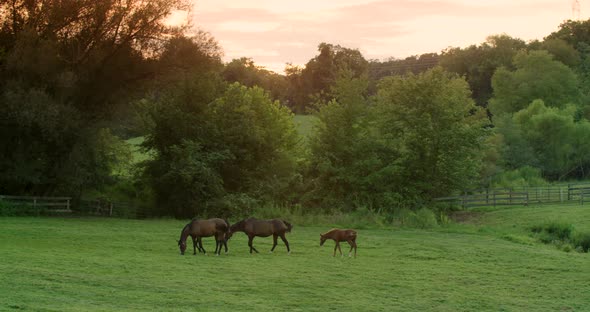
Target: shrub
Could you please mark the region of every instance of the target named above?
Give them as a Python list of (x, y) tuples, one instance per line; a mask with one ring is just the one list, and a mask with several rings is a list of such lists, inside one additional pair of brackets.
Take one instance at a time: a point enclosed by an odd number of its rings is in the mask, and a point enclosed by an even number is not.
[(409, 213), (406, 224), (407, 226), (422, 229), (433, 228), (438, 225), (436, 216), (433, 211), (426, 208), (421, 208), (415, 212)]
[(571, 224), (563, 222), (555, 221), (549, 221), (544, 223), (532, 226), (530, 230), (541, 235), (541, 240), (545, 242), (549, 242), (555, 240), (566, 240), (570, 239), (573, 228)]
[(4, 201), (0, 201), (0, 215), (5, 217), (10, 216), (37, 216), (47, 214), (47, 209), (40, 207), (34, 207), (31, 205), (16, 205), (10, 202)]
[(584, 252), (588, 252), (590, 249), (590, 232), (578, 232), (573, 235), (572, 241), (574, 245), (578, 248), (579, 248)]

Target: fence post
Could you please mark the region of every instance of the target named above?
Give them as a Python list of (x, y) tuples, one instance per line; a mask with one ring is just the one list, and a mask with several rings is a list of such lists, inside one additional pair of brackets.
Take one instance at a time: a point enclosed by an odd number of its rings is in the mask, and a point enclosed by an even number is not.
[(561, 202), (563, 202), (563, 188), (561, 187), (559, 187), (559, 191), (560, 197), (559, 195), (560, 201)]
[(568, 199), (566, 200), (570, 201), (571, 199), (571, 184), (568, 184)]
[(110, 201), (109, 210), (109, 216), (112, 216), (113, 207), (113, 203), (111, 202)]
[(494, 209), (496, 206), (496, 194), (497, 193), (493, 192), (493, 203)]
[(70, 199), (67, 199), (66, 207), (69, 212), (70, 209)]

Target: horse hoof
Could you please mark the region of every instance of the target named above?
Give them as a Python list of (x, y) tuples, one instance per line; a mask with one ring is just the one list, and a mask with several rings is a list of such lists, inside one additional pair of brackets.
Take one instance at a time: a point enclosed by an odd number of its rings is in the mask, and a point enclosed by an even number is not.
[(291, 253), (291, 251), (289, 251), (288, 254), (289, 256)]

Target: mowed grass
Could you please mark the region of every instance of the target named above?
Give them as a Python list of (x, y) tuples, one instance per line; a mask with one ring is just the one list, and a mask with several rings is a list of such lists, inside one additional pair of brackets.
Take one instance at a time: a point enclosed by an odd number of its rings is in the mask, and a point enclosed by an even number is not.
[[(293, 254), (287, 255), (285, 246), (280, 241), (274, 254), (269, 254), (272, 238), (256, 238), (254, 244), (262, 253), (249, 255), (245, 235), (237, 232), (229, 243), (230, 253), (219, 256), (190, 255), (180, 256), (176, 243), (180, 230), (187, 221), (169, 220), (133, 220), (90, 218), (0, 218), (0, 310), (65, 311), (159, 310), (168, 311), (329, 311), (525, 311), (590, 310), (590, 258), (588, 254), (561, 251), (549, 245), (516, 243), (497, 236), (468, 231), (459, 232), (460, 225), (454, 226), (455, 232), (396, 229), (359, 229), (358, 258), (332, 257), (333, 242), (328, 242), (322, 249), (317, 235), (329, 228), (296, 226), (288, 236)], [(209, 238), (203, 242), (211, 254), (215, 243)], [(512, 221), (506, 221), (502, 226), (512, 227)]]

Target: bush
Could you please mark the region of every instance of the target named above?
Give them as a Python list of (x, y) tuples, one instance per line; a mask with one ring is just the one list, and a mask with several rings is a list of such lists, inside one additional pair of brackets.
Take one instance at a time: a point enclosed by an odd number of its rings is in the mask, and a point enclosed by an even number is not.
[(16, 205), (10, 202), (4, 201), (0, 201), (0, 216), (6, 217), (11, 216), (37, 216), (47, 214), (47, 209), (40, 207), (34, 207), (31, 205)]
[(588, 252), (590, 249), (590, 232), (578, 232), (573, 235), (572, 241), (574, 245), (578, 248), (579, 248), (584, 252)]
[(405, 225), (410, 227), (422, 229), (433, 228), (438, 226), (437, 218), (433, 211), (426, 208), (422, 208), (414, 212), (408, 214)]
[(497, 188), (531, 187), (536, 186), (544, 186), (548, 184), (543, 178), (542, 174), (540, 169), (527, 166), (526, 166), (513, 170), (504, 172), (495, 176), (492, 181), (492, 187)]
[(549, 221), (542, 224), (535, 225), (531, 227), (531, 231), (541, 234), (541, 240), (546, 240), (549, 242), (555, 240), (566, 240), (570, 239), (573, 228), (571, 224), (563, 222), (555, 221)]
[(553, 221), (549, 221), (542, 224), (536, 225), (530, 228), (532, 232), (537, 233), (537, 236), (540, 241), (547, 244), (554, 244), (561, 249), (568, 252), (575, 248), (577, 250), (581, 252), (588, 252), (590, 249), (590, 232), (574, 232), (574, 229), (572, 225), (564, 222)]

